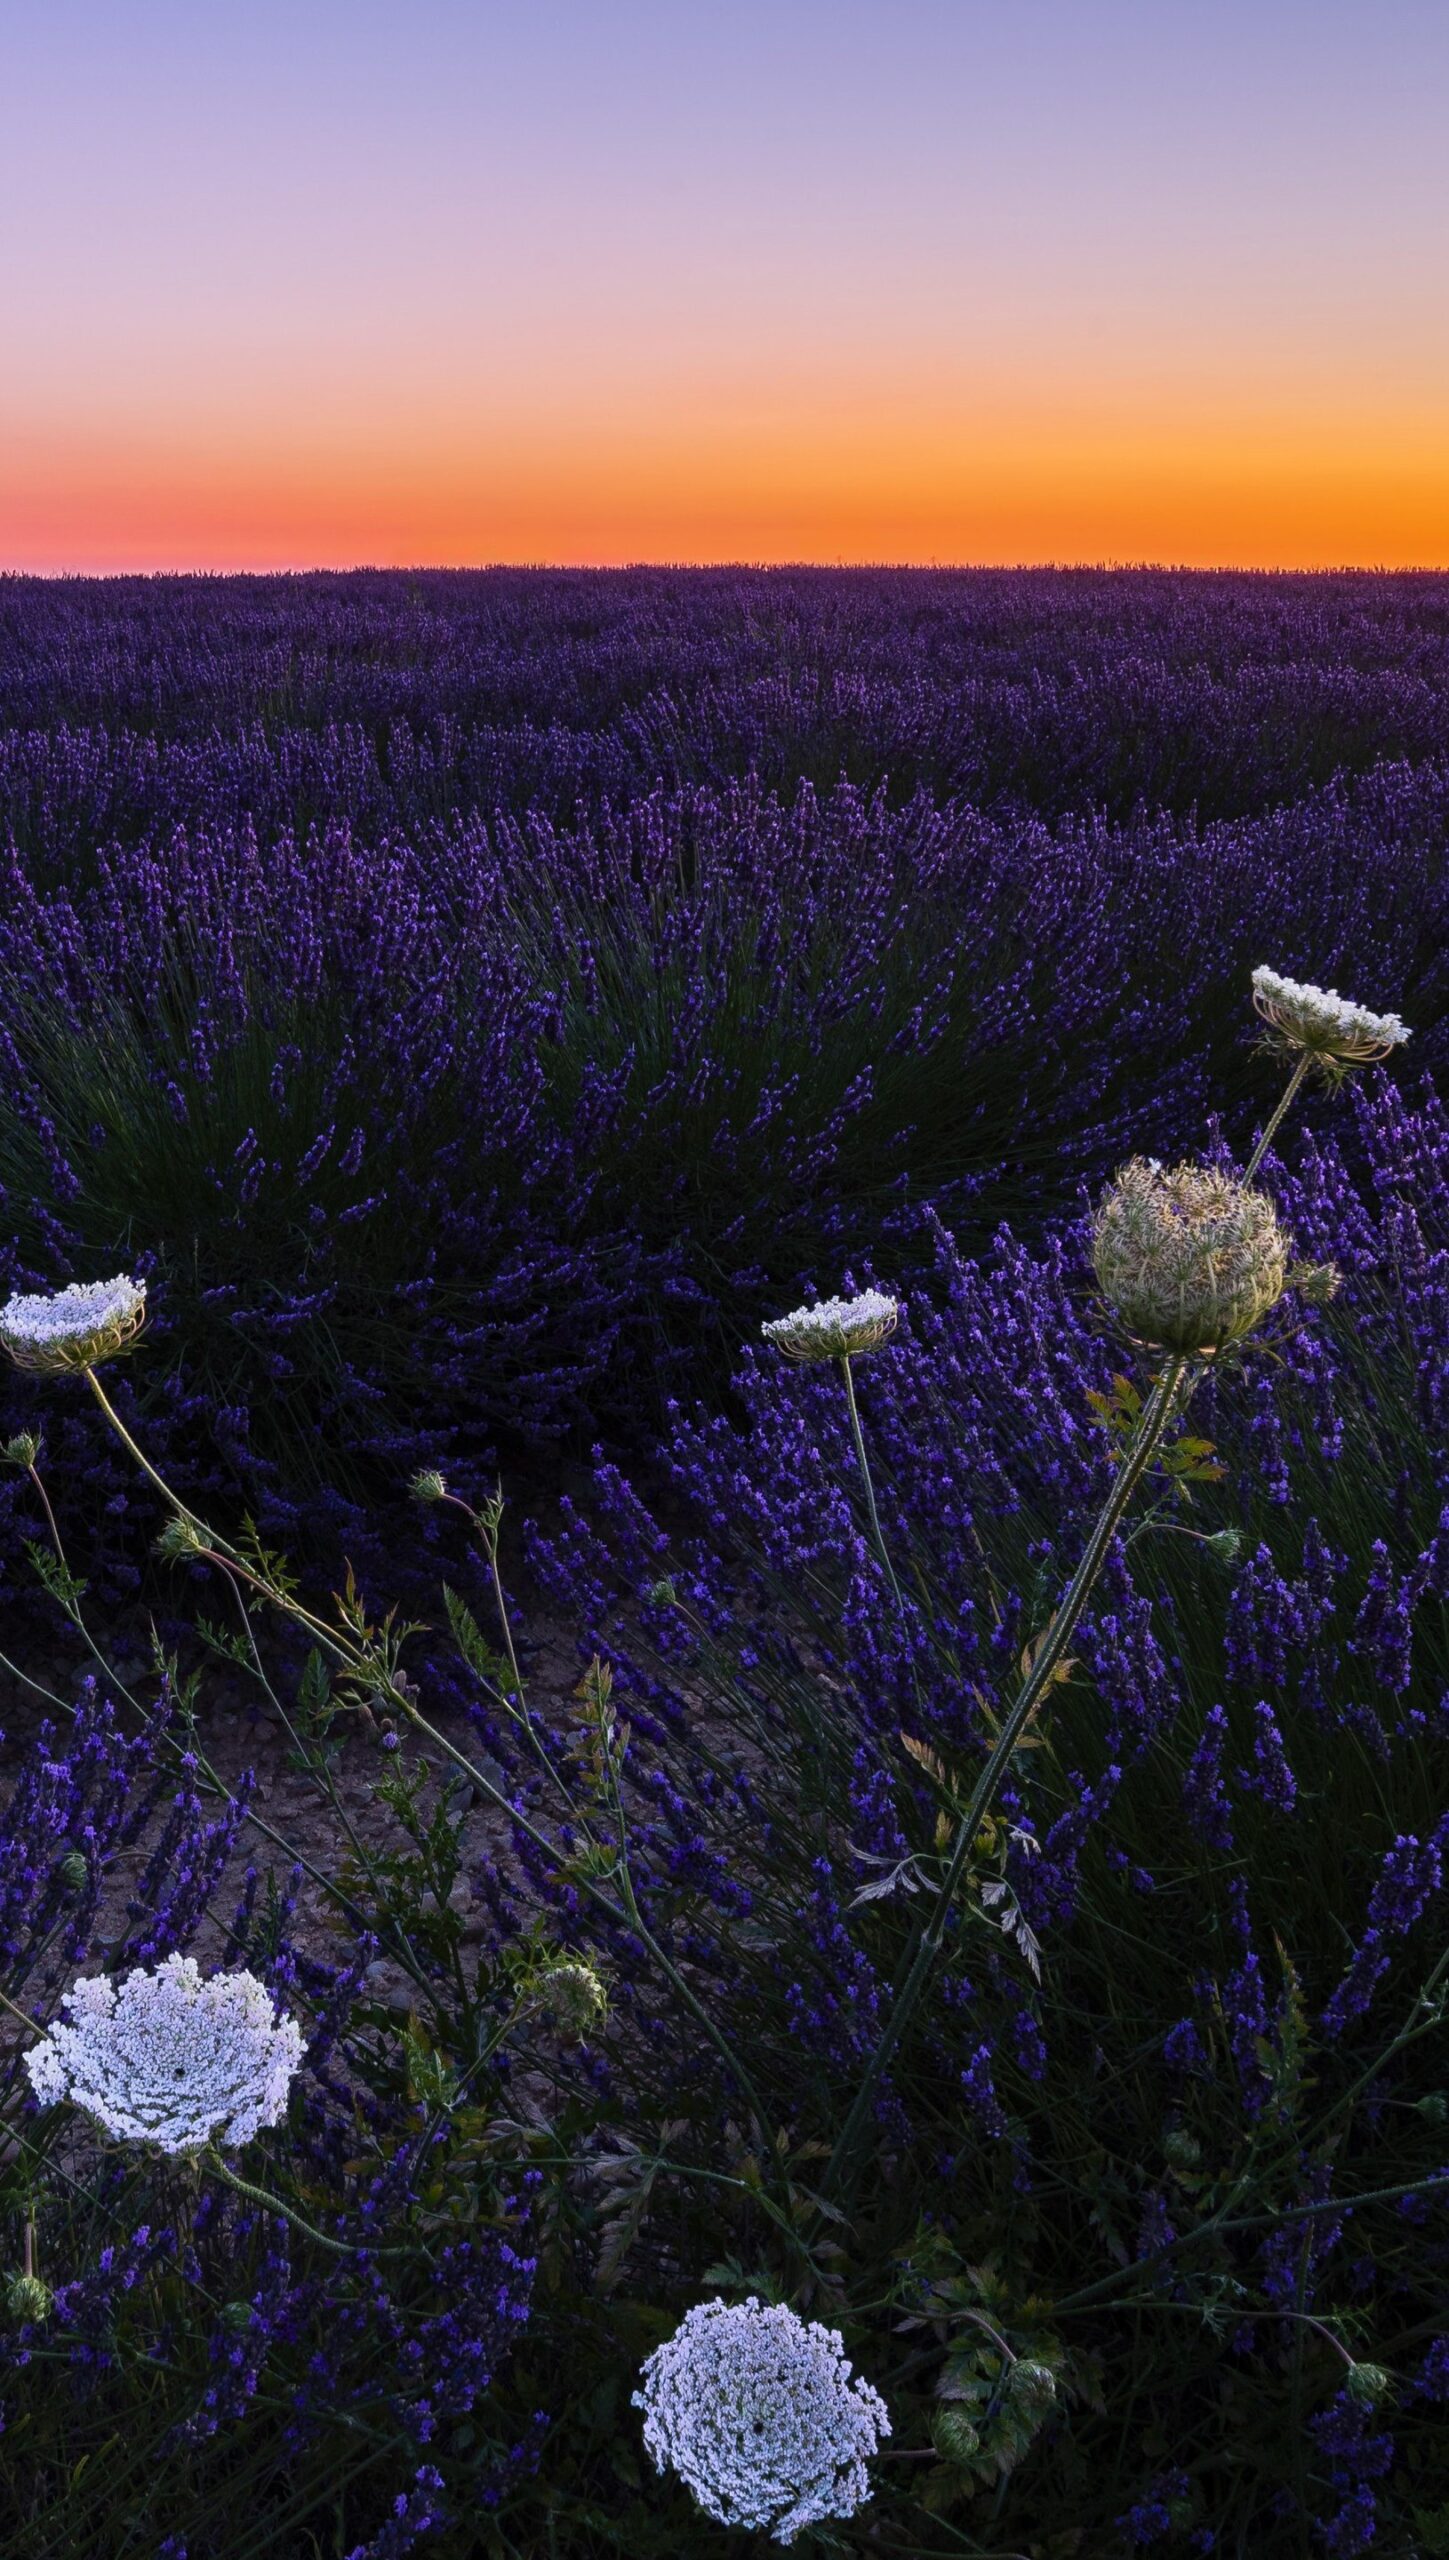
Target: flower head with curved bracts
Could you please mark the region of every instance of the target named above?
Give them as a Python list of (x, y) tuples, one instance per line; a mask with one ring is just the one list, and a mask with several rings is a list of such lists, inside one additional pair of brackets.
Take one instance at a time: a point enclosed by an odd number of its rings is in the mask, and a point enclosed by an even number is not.
[(62, 2000), (69, 2017), (26, 2053), (25, 2064), (36, 2095), (44, 2104), (69, 2098), (116, 2139), (146, 2142), (175, 2157), (200, 2150), (215, 2138), (237, 2147), (281, 2119), (304, 2048), (300, 2029), (290, 2017), (277, 2018), (267, 1988), (247, 1970), (219, 1973), (204, 1981), (195, 1960), (173, 1952), (153, 1971), (136, 1967), (119, 1983), (104, 1975), (80, 1978)]
[(894, 1332), (899, 1316), (899, 1301), (877, 1290), (871, 1288), (851, 1298), (836, 1297), (811, 1306), (802, 1306), (784, 1317), (766, 1322), (761, 1327), (764, 1338), (790, 1359), (808, 1363), (843, 1358), (875, 1349)]
[(1184, 1162), (1171, 1170), (1149, 1160), (1133, 1159), (1117, 1173), (1099, 1205), (1093, 1228), (1093, 1262), (1104, 1297), (1131, 1337), (1154, 1348), (1210, 1356), (1249, 1335), (1280, 1298), (1290, 1278), (1290, 1243), (1267, 1196), (1221, 1172)]
[(1382, 1058), (1411, 1036), (1398, 1014), (1380, 1015), (1329, 990), (1292, 980), (1263, 965), (1254, 970), (1252, 978), (1254, 1007), (1285, 1047), (1342, 1066), (1370, 1063)]
[(146, 1321), (145, 1285), (121, 1274), (108, 1281), (72, 1284), (52, 1294), (13, 1294), (0, 1311), (0, 1342), (16, 1366), (31, 1372), (54, 1374), (88, 1369), (126, 1349)]
[(718, 2299), (691, 2308), (673, 2335), (646, 2360), (634, 2405), (644, 2410), (644, 2443), (657, 2470), (674, 2469), (704, 2511), (725, 2525), (768, 2532), (783, 2545), (816, 2521), (852, 2515), (871, 2495), (866, 2462), (892, 2428), (885, 2404), (871, 2386), (853, 2375), (839, 2333), (752, 2297), (735, 2306)]

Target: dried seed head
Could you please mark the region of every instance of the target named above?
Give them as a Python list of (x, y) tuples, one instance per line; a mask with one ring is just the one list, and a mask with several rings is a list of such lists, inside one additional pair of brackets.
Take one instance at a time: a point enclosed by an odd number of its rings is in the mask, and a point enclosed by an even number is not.
[(1131, 1337), (1154, 1348), (1210, 1356), (1249, 1334), (1280, 1298), (1287, 1281), (1290, 1245), (1269, 1198), (1224, 1174), (1185, 1162), (1172, 1170), (1136, 1158), (1118, 1173), (1101, 1200), (1093, 1230), (1093, 1264), (1105, 1298)]
[(126, 1349), (144, 1324), (146, 1311), (145, 1287), (123, 1274), (109, 1281), (71, 1285), (53, 1294), (13, 1294), (0, 1311), (0, 1342), (19, 1369), (42, 1374), (75, 1373), (92, 1367)]
[(803, 1306), (784, 1317), (762, 1324), (763, 1337), (790, 1359), (805, 1363), (841, 1358), (873, 1350), (894, 1332), (900, 1312), (897, 1300), (871, 1288), (851, 1298), (836, 1297), (812, 1306)]
[(1398, 1014), (1379, 1015), (1328, 990), (1287, 978), (1264, 966), (1252, 972), (1254, 1007), (1286, 1047), (1343, 1066), (1365, 1064), (1382, 1058), (1411, 1036)]

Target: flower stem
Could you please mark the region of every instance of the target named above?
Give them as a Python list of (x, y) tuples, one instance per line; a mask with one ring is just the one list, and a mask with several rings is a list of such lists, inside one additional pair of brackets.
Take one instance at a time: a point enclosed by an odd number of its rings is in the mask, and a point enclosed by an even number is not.
[(1310, 1054), (1305, 1051), (1300, 1055), (1285, 1089), (1262, 1131), (1245, 1170), (1244, 1181), (1252, 1181), (1276, 1133), (1297, 1095), (1309, 1071), (1312, 1061)]
[(847, 1405), (858, 1464), (864, 1487), (874, 1544), (888, 1579), (898, 1608), (903, 1605), (901, 1593), (882, 1532), (864, 1440), (853, 1382), (851, 1355), (847, 1352), (840, 1357)]
[(323, 2233), (288, 2206), (265, 2190), (242, 2178), (229, 2167), (218, 2152), (209, 2148), (203, 2155), (207, 2166), (231, 2188), (246, 2199), (284, 2220), (310, 2240), (335, 2253), (347, 2256), (404, 2256), (414, 2254), (406, 2249), (376, 2249), (337, 2240)]
[(108, 1422), (132, 1457), (174, 1510), (193, 1527), (209, 1539), (215, 1534), (179, 1498), (160, 1475), (128, 1431), (101, 1386), (93, 1367), (87, 1366), (83, 1374)]
[(1029, 1719), (1051, 1683), (1128, 1504), (1174, 1412), (1188, 1364), (1183, 1354), (1169, 1358), (1143, 1411), (1139, 1426), (1067, 1591), (1039, 1645), (1029, 1673), (998, 1734), (956, 1830), (948, 1863), (930, 1920), (922, 1928), (912, 1960), (858, 2088), (821, 2183), (825, 2196), (853, 2175), (860, 2142), (880, 2080), (928, 1984), (946, 1936), (954, 1897), (980, 1825)]

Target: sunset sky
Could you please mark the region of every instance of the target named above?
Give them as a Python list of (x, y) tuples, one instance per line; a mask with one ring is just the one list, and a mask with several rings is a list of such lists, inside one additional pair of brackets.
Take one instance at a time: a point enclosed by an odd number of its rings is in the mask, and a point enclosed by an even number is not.
[(0, 0), (0, 567), (49, 571), (551, 560), (1148, 560), (1266, 565), (1449, 563), (1449, 4), (1431, 0), (398, 0)]

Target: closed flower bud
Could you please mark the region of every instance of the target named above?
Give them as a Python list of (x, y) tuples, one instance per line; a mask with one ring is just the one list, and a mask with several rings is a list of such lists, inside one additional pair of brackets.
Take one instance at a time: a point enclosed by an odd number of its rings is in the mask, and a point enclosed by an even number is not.
[(60, 1859), (58, 1871), (60, 1878), (69, 1891), (78, 1892), (85, 1886), (90, 1871), (84, 1853), (76, 1848), (72, 1848)]
[(145, 1285), (119, 1274), (110, 1281), (72, 1285), (52, 1294), (15, 1293), (0, 1310), (0, 1342), (18, 1368), (42, 1375), (85, 1371), (126, 1349), (144, 1324), (146, 1311)]
[(412, 1478), (409, 1487), (409, 1497), (422, 1506), (443, 1501), (447, 1494), (446, 1482), (441, 1473), (434, 1469), (423, 1469), (416, 1472)]
[(52, 2289), (39, 2277), (17, 2271), (8, 2276), (5, 2287), (5, 2306), (8, 2316), (17, 2323), (42, 2323), (49, 2317), (53, 2302)]
[(1118, 1173), (1104, 1195), (1093, 1226), (1093, 1261), (1102, 1294), (1129, 1334), (1142, 1344), (1182, 1354), (1212, 1355), (1249, 1335), (1280, 1298), (1288, 1279), (1289, 1243), (1269, 1198), (1225, 1174), (1185, 1162), (1171, 1170), (1136, 1158)]
[(1368, 2362), (1355, 2362), (1349, 2367), (1344, 2379), (1344, 2388), (1357, 2399), (1371, 2403), (1376, 2402), (1387, 2396), (1392, 2387), (1391, 2375), (1383, 2368)]
[(9, 1440), (3, 1450), (4, 1462), (23, 1471), (29, 1470), (35, 1465), (39, 1455), (39, 1440), (31, 1434), (22, 1432)]
[(1019, 2359), (1010, 2369), (1006, 2379), (1006, 2394), (1018, 2408), (1039, 2419), (1055, 2404), (1057, 2393), (1056, 2379), (1048, 2366), (1028, 2359)]
[(980, 2432), (962, 2408), (947, 2406), (932, 2412), (931, 2433), (936, 2449), (946, 2461), (965, 2466), (973, 2461), (980, 2451)]
[(1307, 1304), (1322, 1305), (1330, 1303), (1338, 1294), (1342, 1284), (1342, 1276), (1337, 1266), (1330, 1262), (1321, 1264), (1295, 1264), (1289, 1271), (1287, 1283)]
[(155, 1553), (169, 1561), (182, 1560), (205, 1550), (205, 1540), (195, 1524), (188, 1518), (180, 1514), (171, 1516), (155, 1541)]

